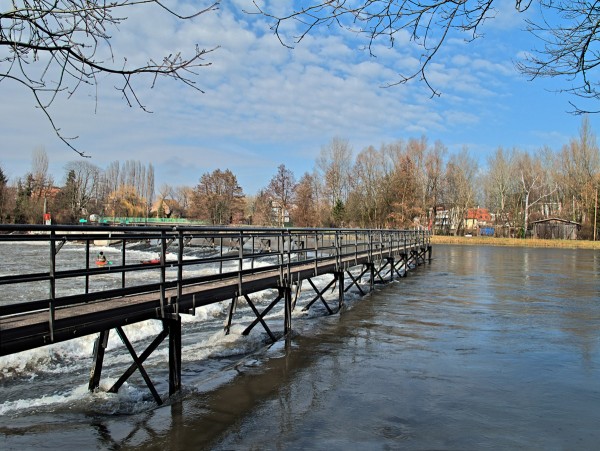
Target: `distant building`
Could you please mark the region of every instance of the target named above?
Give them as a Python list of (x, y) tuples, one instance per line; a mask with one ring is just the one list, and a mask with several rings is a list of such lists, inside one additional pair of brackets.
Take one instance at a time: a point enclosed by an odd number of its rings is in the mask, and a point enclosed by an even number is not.
[(446, 235), (451, 233), (455, 230), (457, 225), (451, 216), (450, 211), (444, 207), (438, 206), (435, 211), (435, 218), (433, 224), (434, 233), (439, 234)]
[(465, 229), (469, 231), (475, 231), (490, 224), (492, 220), (491, 216), (488, 209), (484, 208), (471, 208), (467, 210), (465, 221)]
[(290, 223), (290, 215), (289, 211), (285, 208), (283, 206), (278, 200), (271, 199), (271, 212), (277, 226), (280, 227), (284, 227), (285, 225)]
[(578, 236), (578, 232), (582, 226), (579, 223), (558, 218), (550, 218), (531, 222), (531, 235), (533, 238), (546, 239), (553, 239), (576, 240)]

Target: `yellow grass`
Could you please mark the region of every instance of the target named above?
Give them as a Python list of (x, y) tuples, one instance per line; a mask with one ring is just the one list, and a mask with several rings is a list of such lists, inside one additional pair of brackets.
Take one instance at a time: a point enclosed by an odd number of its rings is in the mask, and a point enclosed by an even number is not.
[(470, 245), (510, 246), (531, 247), (571, 248), (594, 249), (600, 250), (600, 241), (568, 240), (553, 240), (531, 239), (502, 238), (488, 237), (466, 237), (444, 236), (436, 235), (431, 237), (431, 244), (447, 244)]

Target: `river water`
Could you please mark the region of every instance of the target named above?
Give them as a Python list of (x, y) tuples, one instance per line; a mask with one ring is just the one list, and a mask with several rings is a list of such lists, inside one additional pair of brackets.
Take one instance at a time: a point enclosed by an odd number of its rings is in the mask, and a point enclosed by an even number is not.
[[(182, 395), (158, 408), (139, 377), (128, 382), (117, 395), (86, 392), (93, 336), (0, 359), (0, 449), (101, 449), (246, 450), (483, 449), (597, 450), (600, 439), (600, 252), (583, 250), (435, 245), (433, 250), (433, 261), (363, 297), (350, 293), (343, 313), (329, 316), (316, 305), (308, 314), (295, 310), (291, 337), (268, 346), (264, 331), (256, 329), (247, 338), (240, 333), (252, 317), (242, 311), (229, 337), (221, 331), (227, 303), (201, 308), (195, 317), (184, 317)], [(132, 361), (116, 338), (111, 335), (101, 387), (107, 389)], [(162, 394), (167, 392), (166, 350), (161, 347), (144, 366)], [(150, 322), (127, 327), (127, 334), (140, 348), (161, 326)], [(277, 310), (266, 321), (276, 330), (282, 329), (283, 315)], [(313, 298), (306, 285), (298, 307)], [(265, 292), (257, 302), (268, 304), (274, 295)], [(325, 277), (317, 283), (323, 287), (328, 281)]]

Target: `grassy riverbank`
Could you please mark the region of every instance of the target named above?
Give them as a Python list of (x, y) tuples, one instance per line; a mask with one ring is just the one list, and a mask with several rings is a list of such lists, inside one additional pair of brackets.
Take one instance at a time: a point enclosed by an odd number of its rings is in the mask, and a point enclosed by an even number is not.
[(437, 235), (431, 237), (431, 244), (447, 244), (470, 245), (510, 246), (523, 247), (538, 247), (561, 248), (571, 248), (594, 249), (600, 250), (600, 241), (568, 240), (553, 240), (531, 239), (502, 238), (488, 237), (467, 237), (441, 236)]

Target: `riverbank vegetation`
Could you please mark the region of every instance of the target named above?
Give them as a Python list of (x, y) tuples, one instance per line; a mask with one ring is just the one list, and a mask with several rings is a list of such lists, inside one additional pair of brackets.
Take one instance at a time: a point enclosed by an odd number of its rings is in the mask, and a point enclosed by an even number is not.
[(576, 248), (600, 250), (600, 241), (578, 240), (558, 240), (536, 239), (505, 238), (499, 237), (475, 237), (453, 236), (446, 236), (436, 235), (431, 237), (432, 244), (472, 245), (496, 246), (529, 247), (569, 248)]
[(406, 228), (429, 229), (436, 235), (480, 235), (484, 233), (509, 238), (528, 237), (531, 223), (548, 218), (557, 218), (576, 228), (578, 239), (593, 240), (594, 235), (598, 238), (598, 193), (600, 186), (600, 153), (595, 136), (585, 116), (577, 137), (560, 149), (542, 148), (534, 152), (499, 148), (482, 165), (468, 149), (450, 154), (442, 142), (429, 143), (425, 137), (368, 147), (356, 152), (347, 140), (335, 138), (322, 148), (311, 173), (305, 173), (298, 180), (292, 169), (280, 164), (270, 180), (254, 195), (245, 194), (235, 175), (227, 168), (200, 174), (197, 186), (173, 186), (165, 183), (156, 191), (153, 164), (136, 161), (114, 162), (102, 169), (81, 158), (66, 165), (63, 183), (57, 184), (48, 173), (48, 156), (42, 148), (34, 150), (31, 172), (9, 181), (0, 168), (0, 221), (10, 223), (40, 223), (50, 215), (54, 223), (74, 223), (82, 218), (123, 217), (187, 218), (213, 225), (246, 224), (262, 226)]

